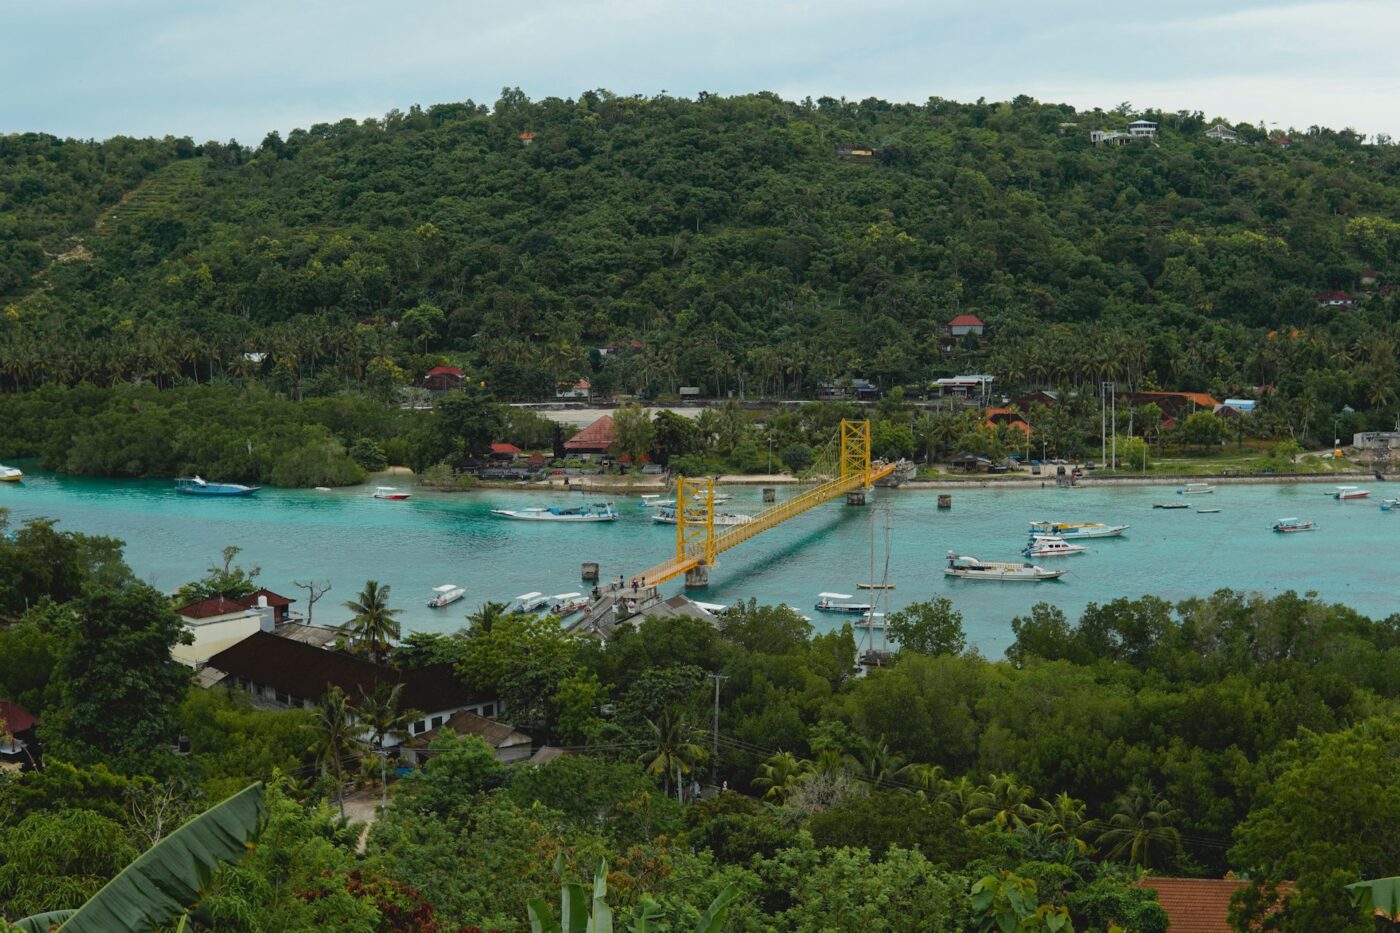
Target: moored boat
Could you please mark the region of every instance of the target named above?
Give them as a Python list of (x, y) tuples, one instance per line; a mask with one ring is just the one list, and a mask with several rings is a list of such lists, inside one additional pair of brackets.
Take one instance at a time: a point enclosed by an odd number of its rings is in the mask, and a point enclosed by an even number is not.
[(1152, 507), (1155, 509), (1174, 510), (1188, 509), (1191, 507), (1185, 503), (1154, 503)]
[(445, 584), (433, 588), (434, 595), (427, 600), (427, 607), (432, 608), (442, 608), (463, 598), (465, 594), (465, 589), (454, 584)]
[(1387, 512), (1396, 510), (1400, 510), (1400, 498), (1389, 498), (1381, 500), (1380, 505), (1380, 509)]
[(1274, 523), (1271, 530), (1281, 533), (1290, 533), (1316, 530), (1313, 522), (1304, 520), (1294, 517), (1280, 519)]
[(376, 488), (372, 498), (387, 500), (399, 501), (409, 499), (412, 494), (399, 491), (396, 487), (381, 486)]
[(829, 592), (823, 592), (818, 594), (820, 598), (814, 607), (816, 611), (830, 613), (853, 614), (865, 614), (872, 611), (872, 605), (863, 603), (849, 603), (844, 601), (852, 598), (851, 594), (845, 594)]
[(247, 496), (256, 493), (261, 487), (227, 483), (213, 483), (205, 480), (196, 474), (195, 476), (177, 478), (175, 488), (178, 493), (189, 495), (214, 496)]
[(896, 585), (892, 583), (856, 583), (857, 589), (870, 590), (892, 590), (896, 589)]
[[(755, 520), (752, 516), (733, 513), (717, 513), (714, 517), (714, 526), (723, 527), (747, 524)], [(653, 522), (673, 525), (678, 523), (676, 508), (660, 508), (652, 517)], [(691, 511), (688, 515), (688, 521), (704, 522), (703, 513)]]
[(550, 605), (553, 598), (537, 591), (532, 591), (515, 597), (511, 607), (513, 612), (534, 613), (546, 608)]
[(854, 628), (867, 631), (880, 632), (884, 632), (887, 628), (887, 624), (884, 617), (884, 613), (876, 612), (869, 612), (864, 614), (861, 618), (851, 623)]
[(642, 495), (641, 507), (646, 508), (674, 508), (676, 504), (675, 498), (664, 499), (657, 495)]
[(1045, 521), (1033, 521), (1029, 523), (1031, 535), (1054, 535), (1065, 539), (1080, 538), (1100, 538), (1121, 536), (1130, 525), (1114, 525), (1096, 522), (1085, 523)]
[(1369, 497), (1369, 490), (1354, 486), (1337, 486), (1336, 491), (1332, 494), (1333, 498), (1339, 501), (1358, 499), (1363, 499)]
[(589, 604), (580, 592), (569, 592), (554, 595), (549, 598), (550, 603), (547, 614), (563, 620), (587, 609)]
[(968, 579), (987, 580), (1011, 582), (1036, 582), (1055, 579), (1063, 575), (1067, 571), (1046, 569), (1030, 563), (987, 561), (981, 561), (974, 557), (959, 555), (952, 551), (948, 551), (947, 566), (943, 569), (946, 575)]
[(23, 474), (20, 469), (3, 465), (0, 465), (0, 482), (20, 482), (23, 478)]
[(618, 520), (619, 514), (611, 502), (596, 503), (568, 508), (558, 507), (537, 507), (521, 509), (491, 509), (490, 514), (500, 517), (518, 520), (567, 522), (605, 522)]
[(1044, 557), (1067, 556), (1087, 552), (1088, 548), (1084, 545), (1072, 543), (1059, 536), (1051, 535), (1034, 535), (1029, 543), (1021, 552), (1028, 557)]
[(1176, 490), (1177, 494), (1186, 495), (1210, 494), (1215, 492), (1214, 487), (1207, 483), (1188, 483)]

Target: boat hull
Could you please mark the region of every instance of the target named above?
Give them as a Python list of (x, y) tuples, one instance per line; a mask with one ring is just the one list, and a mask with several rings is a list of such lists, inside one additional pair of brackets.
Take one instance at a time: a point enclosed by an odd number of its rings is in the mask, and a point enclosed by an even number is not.
[(190, 496), (221, 497), (243, 497), (250, 496), (259, 491), (260, 487), (230, 486), (218, 486), (211, 484), (204, 487), (177, 487), (177, 493)]
[(400, 494), (376, 494), (373, 498), (390, 501), (400, 501), (409, 499), (412, 494), (402, 493)]
[(951, 568), (945, 568), (943, 572), (947, 575), (958, 578), (972, 580), (981, 580), (995, 582), (1038, 582), (1056, 579), (1064, 575), (1067, 571), (1061, 570), (1041, 570), (1037, 573), (1031, 574), (1012, 571), (974, 571)]
[(1031, 525), (1031, 534), (1036, 535), (1056, 535), (1065, 539), (1083, 539), (1117, 537), (1122, 535), (1130, 526), (1126, 525), (1104, 525), (1099, 527), (1060, 525), (1052, 523), (1036, 524)]
[(427, 601), (428, 608), (443, 608), (461, 600), (466, 595), (463, 591), (443, 597), (435, 597)]
[(585, 523), (607, 522), (616, 521), (620, 517), (615, 514), (579, 515), (560, 515), (551, 513), (539, 514), (531, 514), (510, 510), (491, 510), (490, 514), (495, 516), (514, 520), (529, 521), (543, 521)]

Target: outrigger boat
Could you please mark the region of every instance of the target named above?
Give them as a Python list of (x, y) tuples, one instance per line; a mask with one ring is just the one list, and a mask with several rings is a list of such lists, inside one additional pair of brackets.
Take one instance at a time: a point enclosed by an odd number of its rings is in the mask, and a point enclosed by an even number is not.
[(606, 502), (568, 508), (554, 507), (539, 507), (514, 510), (510, 509), (491, 509), (490, 514), (500, 517), (519, 520), (573, 522), (601, 522), (618, 520), (619, 514), (611, 502)]
[(657, 494), (643, 495), (641, 505), (644, 508), (674, 508), (676, 504), (676, 499), (663, 499)]
[(968, 579), (1014, 582), (1036, 582), (1055, 579), (1065, 574), (1065, 570), (1051, 570), (1029, 563), (981, 561), (974, 557), (958, 555), (950, 550), (947, 557), (948, 565), (943, 569), (946, 575)]
[(1282, 518), (1274, 523), (1272, 530), (1279, 533), (1290, 533), (1316, 530), (1313, 522), (1304, 520), (1294, 517)]
[(1339, 501), (1357, 499), (1363, 499), (1369, 497), (1369, 491), (1356, 486), (1338, 486), (1332, 496), (1335, 499)]
[(1042, 535), (1049, 536), (1057, 536), (1065, 539), (1080, 538), (1100, 538), (1121, 536), (1130, 525), (1113, 525), (1102, 523), (1082, 523), (1039, 521), (1033, 521), (1029, 523), (1032, 536)]
[(16, 468), (0, 465), (0, 482), (20, 482), (23, 477), (22, 471)]
[(870, 590), (892, 590), (896, 589), (896, 585), (892, 583), (856, 583), (857, 589)]
[(839, 602), (837, 600), (847, 600), (852, 598), (851, 594), (846, 594), (827, 592), (818, 593), (820, 598), (814, 607), (816, 611), (831, 613), (852, 614), (866, 614), (871, 612), (873, 608), (871, 604)]
[(465, 589), (455, 584), (445, 584), (433, 588), (434, 595), (427, 600), (427, 607), (432, 608), (442, 608), (463, 598), (465, 594)]
[[(752, 516), (733, 513), (717, 513), (714, 517), (714, 526), (719, 527), (732, 526), (746, 524), (754, 521)], [(678, 523), (677, 511), (673, 508), (664, 508), (658, 510), (652, 517), (653, 522), (673, 525)], [(703, 515), (696, 513), (691, 520), (703, 523)]]
[(257, 492), (261, 487), (226, 483), (211, 483), (198, 476), (176, 478), (176, 492), (187, 495), (238, 497), (251, 495)]
[(1029, 544), (1021, 551), (1026, 557), (1043, 557), (1066, 556), (1087, 552), (1088, 548), (1084, 545), (1071, 543), (1059, 536), (1047, 535), (1033, 535)]
[(386, 500), (399, 501), (409, 499), (412, 494), (399, 491), (396, 487), (381, 486), (376, 488), (373, 498)]
[(1189, 495), (1210, 494), (1215, 492), (1214, 487), (1207, 483), (1188, 483), (1176, 490), (1177, 493), (1183, 495)]
[(1183, 502), (1181, 503), (1154, 503), (1152, 507), (1155, 509), (1172, 510), (1188, 509), (1191, 507), (1187, 504)]

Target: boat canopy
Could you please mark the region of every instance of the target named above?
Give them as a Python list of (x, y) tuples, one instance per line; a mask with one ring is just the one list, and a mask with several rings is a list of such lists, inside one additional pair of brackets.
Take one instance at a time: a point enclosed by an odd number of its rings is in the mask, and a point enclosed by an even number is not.
[(832, 599), (848, 599), (852, 598), (852, 594), (846, 594), (830, 592), (822, 592), (817, 595), (825, 598)]
[(520, 601), (524, 601), (537, 598), (543, 595), (541, 592), (530, 592), (516, 597), (516, 600)]
[(433, 591), (439, 593), (444, 593), (451, 592), (459, 587), (455, 584), (451, 583), (433, 587)]
[(550, 598), (552, 599), (560, 601), (577, 598), (583, 594), (576, 592), (556, 594)]
[(726, 611), (727, 606), (723, 604), (719, 604), (695, 601), (691, 601), (694, 605), (708, 612), (715, 613)]

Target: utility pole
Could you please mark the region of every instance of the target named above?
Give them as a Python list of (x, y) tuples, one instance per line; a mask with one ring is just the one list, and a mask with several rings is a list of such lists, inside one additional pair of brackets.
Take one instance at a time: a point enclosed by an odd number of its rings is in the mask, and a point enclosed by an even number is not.
[(1107, 415), (1106, 383), (1101, 383), (1101, 462), (1106, 461), (1107, 457), (1107, 425), (1106, 421)]
[(714, 695), (712, 741), (712, 784), (718, 787), (718, 762), (719, 740), (719, 709), (720, 687), (721, 682), (729, 677), (715, 672), (707, 675), (714, 681)]
[(1116, 450), (1116, 384), (1110, 381), (1109, 388), (1111, 395), (1111, 409), (1110, 420), (1112, 428), (1112, 457), (1109, 462), (1112, 469), (1116, 472), (1117, 465)]

